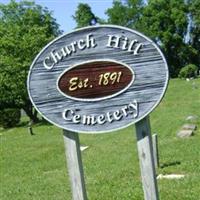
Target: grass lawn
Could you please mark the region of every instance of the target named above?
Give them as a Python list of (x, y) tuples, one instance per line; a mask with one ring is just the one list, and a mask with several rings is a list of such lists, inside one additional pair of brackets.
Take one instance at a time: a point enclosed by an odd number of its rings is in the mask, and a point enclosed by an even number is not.
[[(22, 125), (16, 128), (5, 130), (0, 130), (1, 153), (0, 160), (0, 200), (71, 200), (71, 195), (68, 174), (67, 174), (62, 133), (60, 129), (48, 124), (39, 124), (33, 127), (34, 136), (28, 134), (27, 127)], [(165, 97), (156, 110), (150, 115), (151, 121), (152, 133), (157, 133), (158, 137), (160, 158), (160, 162), (163, 167), (157, 170), (157, 173), (168, 174), (175, 173), (187, 175), (184, 179), (178, 180), (158, 180), (160, 200), (200, 200), (200, 79), (189, 81), (175, 79), (170, 81), (169, 87)], [(134, 125), (120, 131), (108, 134), (92, 135), (80, 135), (81, 144), (89, 146), (87, 150), (82, 153), (88, 198), (90, 200), (143, 200), (143, 195), (137, 153), (135, 130)], [(198, 127), (193, 137), (185, 139), (180, 139), (176, 137), (176, 133), (186, 121), (185, 120), (188, 115), (196, 115), (199, 117), (196, 123)]]

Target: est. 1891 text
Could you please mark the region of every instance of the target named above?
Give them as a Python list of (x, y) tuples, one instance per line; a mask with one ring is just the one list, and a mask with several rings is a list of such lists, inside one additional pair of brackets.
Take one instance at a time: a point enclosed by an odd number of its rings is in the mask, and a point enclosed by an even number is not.
[[(122, 73), (121, 71), (119, 72), (109, 72), (103, 73), (98, 76), (98, 84), (99, 86), (103, 86), (112, 85), (120, 83), (121, 77), (122, 77)], [(69, 91), (75, 91), (79, 89), (89, 88), (87, 87), (93, 88), (93, 84), (90, 84), (89, 82), (89, 78), (83, 79), (78, 78), (80, 77), (72, 77), (69, 81)]]

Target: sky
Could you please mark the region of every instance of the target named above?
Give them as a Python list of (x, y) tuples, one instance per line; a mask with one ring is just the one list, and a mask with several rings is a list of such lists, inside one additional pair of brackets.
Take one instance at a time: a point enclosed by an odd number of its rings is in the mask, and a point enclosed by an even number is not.
[[(97, 16), (101, 18), (106, 19), (105, 10), (111, 7), (112, 5), (112, 0), (67, 0), (35, 0), (36, 3), (48, 8), (51, 11), (53, 11), (53, 15), (55, 19), (56, 18), (58, 24), (60, 24), (60, 28), (65, 32), (69, 32), (73, 30), (76, 26), (75, 22), (72, 17), (74, 14), (79, 3), (87, 3), (91, 8), (93, 13)], [(10, 1), (8, 0), (0, 0), (1, 3), (7, 3)], [(16, 0), (18, 1), (20, 0)]]

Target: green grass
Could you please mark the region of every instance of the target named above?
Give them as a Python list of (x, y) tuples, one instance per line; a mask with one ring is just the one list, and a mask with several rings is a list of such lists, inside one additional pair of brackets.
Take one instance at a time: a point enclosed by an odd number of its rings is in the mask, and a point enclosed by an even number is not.
[[(67, 174), (63, 140), (61, 130), (51, 125), (38, 124), (34, 128), (34, 136), (29, 135), (26, 127), (21, 127), (0, 131), (1, 152), (0, 163), (0, 199), (5, 200), (71, 200), (71, 195), (68, 174)], [(152, 133), (157, 133), (159, 140), (159, 149), (161, 165), (165, 167), (159, 169), (156, 173), (168, 174), (172, 173), (185, 174), (186, 178), (179, 180), (159, 180), (158, 183), (160, 196), (161, 200), (198, 200), (200, 199), (200, 79), (188, 82), (174, 79), (170, 81), (169, 87), (166, 95), (162, 102), (154, 112), (150, 115), (151, 121)], [(128, 128), (114, 133), (97, 135), (80, 135), (81, 144), (90, 146), (87, 150), (82, 153), (88, 198), (90, 200), (143, 200), (143, 195), (137, 153), (136, 140), (134, 126)], [(185, 122), (185, 118), (190, 115), (197, 115), (199, 118), (196, 124), (199, 128), (193, 137), (186, 139), (180, 139), (175, 136), (177, 132)], [(194, 82), (197, 88), (194, 90)]]

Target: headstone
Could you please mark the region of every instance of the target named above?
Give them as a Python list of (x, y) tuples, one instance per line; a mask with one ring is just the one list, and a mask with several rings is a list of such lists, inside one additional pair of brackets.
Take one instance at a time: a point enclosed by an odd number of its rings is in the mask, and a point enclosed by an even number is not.
[(182, 130), (196, 130), (197, 126), (194, 124), (185, 124), (184, 126), (183, 124)]
[(192, 84), (192, 88), (194, 89), (198, 89), (198, 87), (194, 81)]
[(183, 138), (187, 138), (193, 136), (194, 133), (193, 130), (182, 130), (178, 132), (177, 135), (178, 137)]
[(190, 115), (192, 116), (188, 116), (186, 119), (186, 121), (195, 122), (198, 120), (198, 116), (194, 115)]
[(181, 179), (185, 177), (185, 175), (179, 174), (170, 174), (162, 175), (164, 174), (159, 174), (157, 177), (157, 179)]
[(26, 114), (24, 110), (22, 108), (21, 110), (21, 116), (26, 116)]

